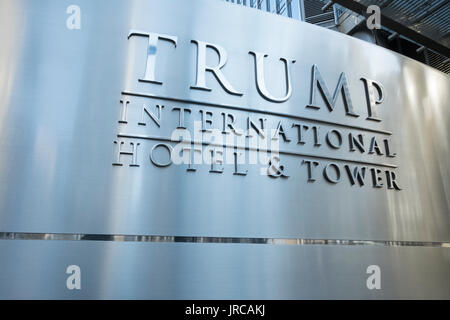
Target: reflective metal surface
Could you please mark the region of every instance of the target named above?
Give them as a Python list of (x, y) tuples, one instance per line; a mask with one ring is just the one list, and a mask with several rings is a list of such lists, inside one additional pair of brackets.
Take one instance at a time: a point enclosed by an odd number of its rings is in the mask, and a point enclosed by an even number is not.
[[(5, 259), (0, 259), (0, 280), (1, 284), (0, 298), (87, 299), (168, 299), (381, 299), (427, 299), (448, 298), (450, 294), (449, 248), (423, 248), (397, 247), (387, 250), (382, 247), (298, 246), (282, 246), (253, 244), (149, 243), (70, 241), (7, 240), (0, 242), (0, 251)], [(367, 290), (366, 285), (366, 267), (375, 263), (381, 267), (382, 273), (382, 290)], [(67, 290), (65, 285), (67, 276), (65, 272), (67, 266), (76, 263), (81, 269), (81, 290)], [(20, 278), (9, 275), (20, 274)]]
[[(0, 233), (82, 234), (181, 237), (324, 239), (350, 241), (404, 241), (418, 244), (407, 248), (324, 246), (243, 245), (214, 243), (161, 243), (17, 240), (0, 239), (0, 297), (193, 298), (409, 298), (434, 297), (449, 298), (449, 255), (447, 247), (421, 247), (421, 243), (446, 243), (450, 241), (450, 108), (450, 77), (424, 65), (368, 43), (309, 24), (218, 1), (139, 0), (77, 1), (81, 11), (81, 29), (67, 29), (66, 3), (59, 1), (1, 1), (0, 6), (0, 177)], [(179, 138), (171, 136), (175, 129), (185, 128), (194, 134), (197, 123), (203, 133), (213, 128), (228, 133), (249, 128), (256, 137), (260, 119), (267, 127), (278, 131), (281, 165), (221, 163), (176, 166), (163, 154), (175, 149)], [(74, 294), (49, 285), (43, 290), (41, 281), (49, 281), (67, 261), (87, 267), (89, 289)], [(368, 291), (365, 282), (367, 264), (382, 264), (387, 283), (381, 292)], [(42, 277), (23, 278), (33, 267), (42, 271)], [(364, 180), (352, 170), (357, 166), (367, 168)], [(250, 156), (258, 149), (247, 145), (238, 150)], [(242, 31), (257, 26), (258, 33), (249, 34)]]
[(450, 242), (398, 241), (351, 240), (331, 239), (315, 239), (293, 238), (248, 238), (226, 237), (195, 237), (173, 236), (137, 235), (121, 235), (99, 234), (79, 234), (57, 233), (26, 233), (0, 232), (0, 240), (61, 240), (84, 241), (102, 241), (135, 242), (157, 242), (176, 243), (180, 242), (187, 243), (225, 243), (248, 244), (266, 244), (289, 245), (330, 245), (353, 246), (384, 246), (388, 247), (393, 246), (430, 247), (442, 247), (446, 248), (450, 247)]

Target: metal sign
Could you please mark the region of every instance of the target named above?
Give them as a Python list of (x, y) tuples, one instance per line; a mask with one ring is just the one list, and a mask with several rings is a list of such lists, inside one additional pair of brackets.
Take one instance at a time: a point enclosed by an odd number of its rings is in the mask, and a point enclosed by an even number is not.
[[(218, 242), (282, 243), (365, 244), (367, 257), (355, 260), (355, 268), (373, 258), (389, 264), (389, 252), (374, 248), (369, 244), (408, 245), (414, 242), (414, 248), (395, 248), (402, 256), (450, 241), (449, 208), (450, 198), (449, 77), (424, 65), (380, 47), (320, 27), (217, 1), (117, 1), (79, 1), (79, 17), (66, 26), (66, 4), (54, 1), (3, 1), (0, 5), (0, 136), (0, 230), (3, 238), (30, 234), (44, 234), (41, 239), (95, 239), (94, 235), (107, 240), (130, 239), (134, 241), (161, 242), (214, 242), (199, 255), (212, 257), (208, 267), (196, 269), (191, 260), (189, 275), (216, 269), (224, 260), (211, 252), (238, 253), (242, 259), (255, 248), (248, 244), (236, 249)], [(180, 279), (198, 297), (226, 297), (233, 292), (244, 297), (282, 297), (275, 292), (263, 296), (256, 283), (241, 291), (230, 266), (220, 279), (212, 275), (211, 282), (229, 281), (236, 284), (231, 291), (210, 293), (202, 284)], [(108, 250), (124, 250), (124, 244), (89, 244), (83, 257), (85, 265), (99, 267), (101, 262), (92, 258)], [(337, 262), (329, 249), (300, 248), (291, 255), (301, 265), (301, 250), (307, 250), (311, 262), (325, 255), (329, 264), (344, 267), (345, 261)], [(431, 278), (426, 290), (441, 296), (446, 294), (440, 280), (449, 278), (443, 269)], [(162, 261), (156, 262), (149, 250), (133, 258), (153, 265), (158, 275), (168, 268)], [(58, 255), (54, 244), (32, 240), (22, 249), (34, 256), (36, 241), (46, 247), (46, 257)], [(285, 248), (260, 248), (273, 259), (271, 273), (287, 265), (275, 259)], [(315, 284), (296, 288), (280, 280), (287, 288), (286, 297), (303, 297)], [(331, 279), (328, 293), (316, 289), (315, 297), (340, 296), (340, 282)], [(163, 297), (175, 297), (174, 291), (163, 289), (164, 277), (152, 280)], [(168, 257), (179, 254), (175, 243), (161, 248)], [(199, 243), (186, 244), (184, 254), (196, 254)], [(449, 262), (439, 254), (428, 259), (443, 266)], [(417, 275), (427, 267), (421, 261), (411, 272)], [(13, 258), (8, 264), (3, 270), (18, 270)], [(131, 296), (147, 296), (136, 288), (129, 291)], [(402, 267), (397, 263), (389, 272), (396, 275)], [(365, 294), (363, 289), (352, 288), (349, 294)], [(260, 264), (254, 260), (246, 262), (254, 270)], [(292, 281), (300, 283), (305, 275), (295, 275)], [(348, 261), (355, 256), (338, 251)], [(391, 291), (384, 297), (400, 297)], [(11, 245), (22, 246), (17, 239)], [(162, 244), (150, 244), (148, 250)], [(428, 256), (423, 250), (417, 257)], [(183, 291), (182, 297), (193, 297)]]

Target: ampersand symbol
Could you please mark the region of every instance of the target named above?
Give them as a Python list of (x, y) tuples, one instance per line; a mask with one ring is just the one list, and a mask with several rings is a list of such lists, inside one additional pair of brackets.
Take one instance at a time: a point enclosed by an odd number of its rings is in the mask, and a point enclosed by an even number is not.
[(269, 161), (267, 170), (267, 174), (271, 177), (276, 178), (280, 177), (284, 178), (288, 178), (289, 176), (285, 173), (285, 169), (284, 165), (280, 165), (280, 158), (277, 156), (273, 156)]

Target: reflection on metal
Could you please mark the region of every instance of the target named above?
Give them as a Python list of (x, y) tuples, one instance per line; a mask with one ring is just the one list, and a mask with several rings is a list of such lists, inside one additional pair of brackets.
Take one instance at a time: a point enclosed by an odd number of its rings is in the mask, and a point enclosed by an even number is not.
[(411, 241), (393, 241), (371, 240), (322, 239), (283, 238), (249, 238), (227, 237), (198, 237), (176, 236), (144, 235), (122, 235), (100, 234), (77, 234), (55, 233), (29, 233), (7, 232), (0, 232), (0, 240), (53, 240), (76, 241), (100, 241), (133, 242), (151, 242), (174, 243), (223, 243), (246, 244), (261, 244), (284, 245), (328, 245), (351, 246), (364, 246), (407, 247), (450, 247), (450, 242), (433, 242)]
[[(450, 271), (445, 267), (448, 248), (440, 247), (423, 247), (363, 245), (274, 245), (219, 243), (181, 243), (93, 241), (82, 241), (2, 240), (0, 244), (0, 269), (2, 273), (0, 292), (0, 299), (210, 299), (392, 299), (448, 299)], [(77, 264), (81, 270), (81, 290), (66, 290), (66, 281), (68, 276), (65, 272), (67, 266)], [(375, 264), (381, 268), (381, 290), (367, 290), (367, 266)]]

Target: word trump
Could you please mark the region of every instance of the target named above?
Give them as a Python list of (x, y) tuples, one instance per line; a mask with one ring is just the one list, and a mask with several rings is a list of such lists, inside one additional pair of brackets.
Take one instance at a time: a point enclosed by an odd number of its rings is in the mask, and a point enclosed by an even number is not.
[[(380, 82), (359, 76), (360, 91), (357, 102), (351, 97), (349, 81), (345, 72), (337, 73), (337, 85), (331, 90), (317, 65), (313, 63), (308, 80), (300, 82), (309, 85), (309, 91), (301, 110), (295, 107), (299, 102), (296, 95), (289, 108), (301, 114), (279, 112), (288, 110), (280, 105), (293, 98), (292, 78), (298, 76), (295, 66), (296, 61), (281, 56), (282, 71), (270, 67), (267, 53), (251, 50), (244, 51), (250, 58), (252, 73), (241, 79), (254, 79), (257, 94), (272, 104), (263, 108), (256, 106), (232, 105), (221, 102), (194, 100), (186, 92), (200, 90), (206, 93), (193, 96), (223, 97), (223, 93), (233, 96), (234, 101), (246, 95), (256, 95), (250, 92), (245, 92), (225, 75), (224, 70), (229, 61), (227, 50), (219, 44), (197, 40), (181, 43), (177, 36), (136, 30), (130, 30), (127, 41), (133, 41), (133, 52), (141, 52), (145, 44), (145, 62), (136, 75), (138, 87), (167, 93), (176, 88), (178, 98), (150, 92), (123, 91), (120, 101), (119, 120), (119, 131), (114, 142), (113, 167), (138, 167), (151, 165), (160, 169), (178, 166), (177, 172), (191, 175), (205, 168), (212, 174), (231, 174), (243, 177), (254, 173), (276, 179), (288, 180), (300, 175), (310, 184), (322, 178), (327, 185), (336, 185), (346, 179), (351, 187), (370, 185), (374, 188), (401, 190), (396, 171), (397, 145), (393, 141), (391, 132), (374, 126), (381, 122), (384, 108), (379, 109), (386, 98), (384, 86)], [(176, 67), (166, 68), (171, 64), (178, 66), (191, 60), (194, 67), (195, 75), (190, 85), (170, 84), (159, 90), (168, 81), (175, 82), (186, 80), (190, 77), (178, 77), (172, 72), (179, 71)], [(239, 50), (234, 50), (231, 60), (235, 59), (242, 64), (245, 60)], [(355, 107), (362, 103), (366, 105), (365, 111)], [(324, 115), (337, 118), (324, 120)], [(221, 90), (222, 95), (217, 95), (216, 90)], [(156, 62), (162, 60), (160, 67)]]
[[(197, 47), (196, 66), (196, 82), (189, 87), (194, 90), (213, 91), (206, 83), (206, 73), (210, 72), (229, 95), (244, 96), (226, 77), (222, 70), (228, 62), (228, 55), (226, 49), (220, 45), (198, 40), (190, 40)], [(317, 66), (313, 64), (312, 69), (310, 99), (307, 108), (314, 109), (320, 109), (317, 100), (317, 91), (322, 96), (329, 111), (333, 111), (341, 94), (346, 114), (351, 117), (360, 117), (353, 105), (346, 74), (342, 72), (338, 79), (338, 83), (332, 95), (331, 94)], [(285, 92), (284, 96), (274, 96), (266, 86), (265, 78), (270, 76), (265, 70), (265, 58), (269, 56), (263, 52), (247, 51), (254, 58), (255, 78), (257, 91), (265, 100), (276, 103), (283, 103), (290, 99), (293, 91), (291, 77), (292, 64), (297, 61), (281, 57), (284, 68)], [(162, 81), (156, 77), (156, 65), (159, 41), (164, 41), (172, 44), (176, 49), (178, 44), (178, 36), (131, 30), (127, 38), (142, 37), (148, 39), (146, 51), (146, 64), (144, 74), (138, 81), (162, 85)], [(385, 95), (383, 85), (378, 82), (363, 77), (359, 79), (363, 82), (367, 103), (367, 120), (380, 121), (377, 111), (377, 106), (383, 102)], [(207, 65), (207, 51), (212, 51), (216, 53), (218, 61), (217, 65)]]

